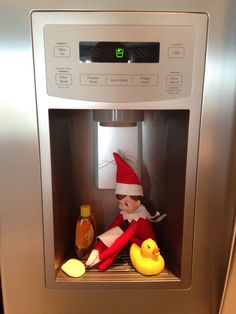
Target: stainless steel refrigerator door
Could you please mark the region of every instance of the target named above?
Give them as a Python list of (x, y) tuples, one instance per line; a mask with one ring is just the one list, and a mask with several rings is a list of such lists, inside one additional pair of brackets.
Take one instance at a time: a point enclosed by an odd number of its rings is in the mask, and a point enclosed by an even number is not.
[[(218, 312), (227, 267), (233, 224), (235, 198), (231, 189), (233, 182), (228, 180), (232, 161), (231, 155), (234, 138), (235, 118), (235, 20), (236, 3), (230, 0), (223, 1), (217, 0), (191, 1), (183, 0), (176, 2), (172, 0), (142, 2), (144, 1), (126, 1), (125, 3), (106, 1), (89, 2), (85, 1), (33, 1), (24, 0), (12, 2), (1, 2), (0, 7), (1, 16), (0, 23), (1, 34), (0, 49), (1, 80), (0, 134), (1, 230), (1, 274), (5, 314), (30, 313), (34, 314), (97, 313), (123, 313), (130, 313), (135, 308), (136, 313), (144, 313), (148, 311), (159, 311), (164, 314), (179, 313), (214, 314)], [(50, 290), (45, 288), (41, 186), (33, 66), (29, 18), (30, 10), (35, 9), (56, 9), (75, 9), (149, 10), (197, 11), (210, 12), (209, 38), (207, 56), (198, 165), (194, 246), (194, 256), (191, 289), (185, 290), (108, 291), (76, 291)]]

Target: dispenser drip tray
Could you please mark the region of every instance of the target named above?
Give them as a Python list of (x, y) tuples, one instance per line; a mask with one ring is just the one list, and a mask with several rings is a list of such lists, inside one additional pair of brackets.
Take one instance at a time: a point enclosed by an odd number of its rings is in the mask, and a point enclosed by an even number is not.
[[(179, 278), (172, 273), (165, 267), (163, 271), (160, 274), (151, 276), (145, 276), (137, 272), (132, 265), (129, 255), (129, 247), (123, 249), (108, 269), (104, 271), (100, 271), (95, 267), (87, 268), (85, 273), (82, 277), (76, 278), (72, 278), (67, 275), (61, 270), (58, 273), (56, 281), (59, 282), (94, 282), (101, 281), (105, 282), (109, 281), (116, 282), (124, 281), (125, 282), (130, 281), (137, 282), (146, 282), (179, 281)], [(82, 261), (85, 265), (86, 259)]]

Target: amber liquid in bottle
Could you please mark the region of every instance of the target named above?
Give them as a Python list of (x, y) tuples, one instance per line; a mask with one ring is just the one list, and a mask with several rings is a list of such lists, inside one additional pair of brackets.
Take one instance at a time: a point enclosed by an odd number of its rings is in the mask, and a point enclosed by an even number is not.
[(91, 206), (86, 204), (87, 205), (81, 205), (80, 210), (80, 215), (77, 220), (76, 228), (75, 243), (76, 253), (78, 258), (80, 259), (88, 255), (94, 246), (96, 239), (96, 224), (94, 216), (91, 211)]

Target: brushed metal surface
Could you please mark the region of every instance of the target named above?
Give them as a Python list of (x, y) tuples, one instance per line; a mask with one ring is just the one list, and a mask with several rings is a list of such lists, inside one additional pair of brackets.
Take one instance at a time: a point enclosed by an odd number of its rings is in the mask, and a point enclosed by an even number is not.
[[(16, 10), (12, 10), (12, 2), (2, 2), (0, 6), (1, 10), (0, 29), (1, 34), (0, 51), (1, 79), (0, 136), (0, 181), (1, 235), (0, 239), (1, 275), (5, 313), (10, 314), (93, 313), (103, 313), (107, 309), (112, 308), (113, 313), (131, 313), (135, 301), (136, 313), (142, 314), (155, 308), (165, 314), (174, 313), (217, 313), (223, 289), (231, 240), (234, 212), (235, 194), (230, 188), (234, 183), (229, 175), (232, 165), (231, 151), (234, 139), (235, 111), (235, 20), (236, 3), (232, 0), (220, 1), (205, 0), (195, 1), (183, 0), (176, 2), (168, 0), (158, 2), (128, 1), (124, 3), (107, 1), (63, 1), (24, 1), (13, 3)], [(62, 291), (45, 289), (44, 272), (42, 208), (39, 155), (33, 69), (29, 20), (29, 12), (33, 9), (65, 9), (90, 9), (139, 10), (208, 11), (210, 16), (209, 36), (200, 138), (200, 147), (198, 155), (198, 182), (197, 189), (193, 271), (191, 289), (178, 291), (157, 290), (153, 291), (105, 291)]]

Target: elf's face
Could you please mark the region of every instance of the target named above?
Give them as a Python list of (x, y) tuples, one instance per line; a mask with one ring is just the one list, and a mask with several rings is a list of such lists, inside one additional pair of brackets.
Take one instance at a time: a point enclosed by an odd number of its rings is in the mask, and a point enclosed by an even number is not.
[(140, 205), (140, 200), (137, 200), (137, 201), (133, 199), (129, 196), (126, 196), (120, 200), (119, 201), (119, 207), (122, 211), (123, 210), (128, 213), (132, 213), (136, 211)]

